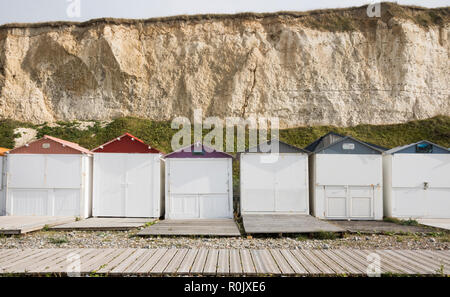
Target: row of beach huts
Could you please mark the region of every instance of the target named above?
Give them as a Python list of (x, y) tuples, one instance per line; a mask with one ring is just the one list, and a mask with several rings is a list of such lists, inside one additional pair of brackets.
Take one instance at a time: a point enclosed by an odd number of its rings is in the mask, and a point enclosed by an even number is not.
[(450, 218), (450, 150), (425, 140), (389, 150), (354, 138), (329, 132), (303, 149), (278, 141), (279, 154), (266, 153), (272, 143), (268, 142), (246, 152), (238, 154), (240, 170), (240, 209), (233, 209), (233, 184), (232, 155), (211, 149), (199, 143), (193, 145), (188, 149), (183, 149), (164, 155), (158, 149), (127, 133), (91, 151), (71, 142), (48, 136), (4, 153), (0, 157), (0, 215), (74, 216), (82, 218), (95, 217), (164, 217), (168, 219), (192, 219), (233, 218), (234, 210), (244, 214), (309, 214), (322, 219), (365, 220), (381, 220), (383, 216), (403, 218)]

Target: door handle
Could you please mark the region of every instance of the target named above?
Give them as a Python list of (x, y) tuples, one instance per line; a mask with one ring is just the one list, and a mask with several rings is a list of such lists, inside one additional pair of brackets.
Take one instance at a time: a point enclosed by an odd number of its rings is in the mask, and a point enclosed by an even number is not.
[(423, 185), (423, 189), (426, 190), (430, 187), (429, 186), (428, 182), (424, 182)]

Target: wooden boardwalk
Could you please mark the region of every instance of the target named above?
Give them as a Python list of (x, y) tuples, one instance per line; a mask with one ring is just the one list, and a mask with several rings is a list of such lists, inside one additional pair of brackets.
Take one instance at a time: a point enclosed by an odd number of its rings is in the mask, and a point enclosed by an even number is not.
[(156, 236), (160, 235), (167, 236), (228, 236), (232, 237), (241, 235), (236, 223), (233, 219), (184, 219), (182, 220), (163, 220), (156, 223), (155, 224), (140, 231), (137, 235), (142, 236)]
[(64, 224), (75, 221), (75, 217), (66, 217), (44, 216), (0, 216), (0, 234), (24, 234), (29, 232), (41, 230), (45, 227), (49, 227), (61, 224)]
[(450, 251), (412, 250), (352, 250), (348, 249), (310, 250), (265, 249), (261, 250), (243, 249), (174, 249), (162, 248), (158, 249), (31, 249), (27, 250), (7, 249), (0, 249), (0, 274), (5, 275), (17, 274), (22, 275), (65, 275), (69, 272), (85, 275), (95, 274), (117, 276), (139, 275), (144, 276), (148, 275), (161, 276), (169, 275), (216, 276), (282, 276), (323, 275), (367, 275), (367, 268), (374, 254), (378, 255), (381, 262), (381, 274), (404, 274), (413, 275), (450, 274)]
[(295, 214), (243, 214), (242, 216), (245, 232), (249, 234), (264, 233), (311, 233), (323, 231), (326, 232), (344, 232), (345, 229), (329, 222), (319, 219), (309, 215)]
[(59, 231), (73, 231), (71, 230), (80, 231), (124, 231), (138, 228), (143, 226), (147, 223), (155, 221), (155, 219), (147, 218), (90, 218), (82, 220), (55, 226), (49, 229)]

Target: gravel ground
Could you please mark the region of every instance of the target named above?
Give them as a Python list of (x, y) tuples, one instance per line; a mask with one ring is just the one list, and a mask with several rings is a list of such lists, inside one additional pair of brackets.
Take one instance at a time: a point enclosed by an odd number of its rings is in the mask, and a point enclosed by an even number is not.
[(313, 239), (305, 236), (291, 237), (262, 237), (252, 238), (234, 237), (230, 238), (210, 237), (149, 237), (145, 238), (134, 236), (138, 231), (134, 230), (125, 232), (121, 231), (100, 232), (96, 231), (73, 231), (69, 232), (57, 231), (43, 231), (17, 236), (0, 236), (0, 248), (163, 248), (248, 248), (252, 249), (269, 248), (308, 249), (320, 248), (324, 249), (343, 248), (366, 249), (417, 249), (450, 250), (450, 232), (438, 232), (429, 234), (421, 233), (393, 234), (370, 234), (366, 235), (356, 234), (344, 234), (341, 238), (331, 239)]

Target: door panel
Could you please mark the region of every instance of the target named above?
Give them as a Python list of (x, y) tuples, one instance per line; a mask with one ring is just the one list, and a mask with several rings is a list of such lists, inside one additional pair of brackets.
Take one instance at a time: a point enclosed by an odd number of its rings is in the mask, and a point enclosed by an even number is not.
[(228, 193), (228, 179), (229, 181), (228, 159), (213, 160), (209, 159), (201, 160), (197, 159), (193, 160), (184, 160), (170, 159), (170, 180), (169, 178), (171, 194), (198, 194), (221, 193)]
[(392, 192), (393, 202), (393, 212), (394, 216), (407, 217), (421, 217), (425, 215), (425, 194), (423, 188), (393, 188)]
[(228, 195), (224, 194), (224, 195), (199, 195), (200, 207), (200, 218), (231, 218), (232, 216), (229, 203)]
[(26, 215), (47, 216), (51, 216), (51, 204), (48, 193), (48, 190), (11, 190), (10, 194), (11, 200), (13, 204), (13, 209), (11, 215)]
[(113, 154), (95, 154), (94, 159), (94, 216), (125, 216), (125, 190), (126, 162), (124, 158), (119, 158)]
[(333, 187), (326, 187), (325, 193), (326, 213), (326, 218), (357, 219), (357, 218), (364, 219), (370, 219), (374, 217), (373, 208), (373, 200), (374, 194), (373, 187), (351, 187), (347, 186), (339, 187), (335, 186)]
[(75, 189), (53, 189), (54, 201), (54, 216), (79, 216), (80, 212), (80, 189), (73, 190)]
[(426, 217), (435, 218), (450, 218), (450, 188), (442, 188), (438, 189), (434, 188), (430, 188), (425, 191), (426, 198), (425, 205), (427, 210)]
[(127, 158), (127, 165), (126, 184), (127, 184), (125, 201), (126, 209), (126, 217), (152, 217), (153, 202), (152, 204), (153, 199), (159, 199), (159, 197), (152, 197), (153, 180), (152, 176), (153, 172), (152, 168), (153, 166), (153, 158), (143, 155), (129, 155)]
[(199, 212), (198, 195), (180, 195), (172, 194), (170, 198), (170, 219), (180, 219), (199, 218), (200, 213)]
[(374, 214), (373, 213), (373, 195), (374, 195), (372, 187), (350, 187), (349, 196), (351, 208), (350, 211), (350, 216), (353, 218), (373, 218)]
[(292, 156), (280, 155), (276, 164), (274, 164), (275, 178), (275, 211), (284, 212), (307, 212), (307, 199), (306, 164), (307, 160), (306, 157), (300, 158), (297, 156)]
[(242, 155), (241, 174), (241, 196), (242, 210), (252, 212), (270, 212), (275, 210), (275, 186), (274, 184), (275, 176), (273, 168), (273, 164), (261, 162), (261, 156), (257, 154)]
[(326, 205), (325, 210), (325, 216), (328, 218), (343, 218), (347, 217), (347, 191), (345, 187), (326, 187), (325, 192), (325, 201)]
[(45, 188), (46, 161), (44, 155), (13, 155), (8, 155), (8, 161), (9, 179), (8, 183), (9, 187), (14, 188)]

